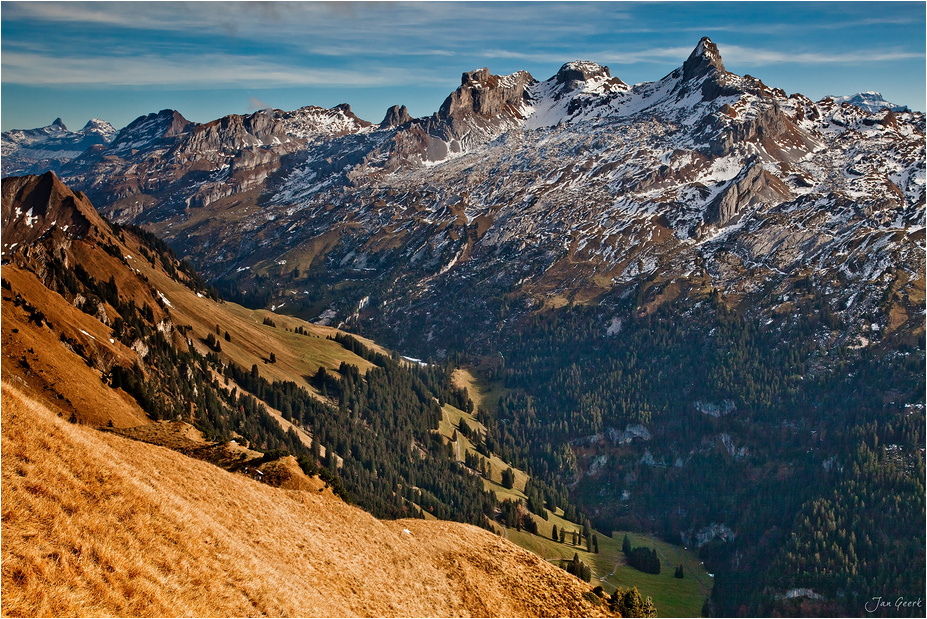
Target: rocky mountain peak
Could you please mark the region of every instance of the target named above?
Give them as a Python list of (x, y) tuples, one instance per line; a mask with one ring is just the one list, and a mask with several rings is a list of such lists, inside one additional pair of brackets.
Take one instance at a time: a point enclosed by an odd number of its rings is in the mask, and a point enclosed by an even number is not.
[(50, 171), (38, 176), (7, 177), (2, 180), (2, 202), (3, 250), (4, 254), (20, 245), (26, 245), (40, 238), (55, 227), (71, 238), (84, 238), (94, 229), (105, 229), (105, 223), (83, 193), (73, 191), (61, 182), (54, 173)]
[(412, 120), (412, 118), (405, 106), (394, 105), (388, 109), (384, 118), (380, 124), (380, 128), (387, 128), (400, 126)]
[(355, 114), (348, 103), (342, 103), (335, 106), (332, 110), (340, 112), (345, 118), (352, 120), (360, 127), (368, 127), (372, 125), (372, 123), (362, 119)]
[(703, 37), (683, 65), (683, 80), (690, 80), (697, 79), (713, 71), (722, 73), (726, 73), (721, 56), (717, 46), (707, 37)]
[(192, 123), (184, 118), (177, 110), (165, 109), (157, 113), (153, 113), (139, 117), (120, 131), (113, 141), (113, 147), (117, 149), (137, 149), (150, 148), (166, 138), (171, 138), (181, 135)]
[(592, 78), (597, 77), (610, 78), (610, 71), (607, 66), (603, 66), (591, 61), (573, 61), (564, 64), (559, 70), (556, 75), (556, 81), (560, 84), (568, 84), (574, 81), (587, 81)]
[(93, 134), (101, 136), (106, 142), (111, 141), (118, 131), (108, 122), (104, 120), (94, 118), (89, 120), (79, 132), (86, 135)]
[(461, 86), (466, 86), (470, 85), (474, 86), (478, 86), (484, 83), (488, 83), (492, 77), (492, 76), (487, 66), (486, 67), (463, 73), (461, 79)]
[(58, 116), (53, 122), (51, 126), (52, 127), (62, 131), (68, 131), (66, 126), (62, 119)]
[(492, 75), (487, 67), (463, 73), (460, 87), (445, 100), (438, 113), (439, 118), (445, 118), (475, 114), (486, 118), (498, 115), (507, 109), (520, 108), (525, 102), (527, 86), (536, 80), (526, 71), (520, 71), (507, 76)]

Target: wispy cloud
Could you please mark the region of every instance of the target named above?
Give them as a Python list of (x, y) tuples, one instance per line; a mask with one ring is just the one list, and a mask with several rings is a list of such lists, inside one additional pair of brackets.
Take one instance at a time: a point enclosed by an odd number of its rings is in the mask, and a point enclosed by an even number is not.
[(294, 66), (246, 56), (235, 56), (223, 54), (170, 56), (82, 57), (55, 58), (33, 53), (7, 52), (1, 57), (4, 83), (37, 85), (126, 86), (167, 86), (177, 88), (216, 88), (239, 85), (257, 88), (301, 86), (354, 87), (377, 87), (413, 81), (417, 83), (446, 83), (446, 77), (437, 78), (426, 71), (397, 68), (374, 69), (361, 71)]
[(924, 53), (890, 50), (861, 49), (857, 51), (836, 53), (818, 52), (798, 52), (755, 48), (735, 45), (718, 45), (726, 61), (733, 60), (739, 64), (757, 66), (780, 64), (841, 64), (856, 65), (860, 63), (869, 63), (888, 62), (924, 58)]

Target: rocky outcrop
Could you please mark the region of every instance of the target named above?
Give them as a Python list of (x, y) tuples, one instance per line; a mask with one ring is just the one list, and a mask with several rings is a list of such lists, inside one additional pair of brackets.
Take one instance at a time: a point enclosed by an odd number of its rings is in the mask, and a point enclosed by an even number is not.
[(725, 187), (708, 205), (705, 212), (705, 224), (722, 227), (732, 222), (741, 212), (743, 208), (766, 200), (777, 203), (790, 198), (790, 193), (787, 187), (780, 181), (765, 171), (758, 158), (751, 158), (738, 175), (728, 183)]
[(762, 148), (772, 161), (793, 162), (815, 148), (815, 141), (796, 125), (781, 109), (775, 100), (758, 104), (749, 115), (740, 116), (737, 111), (729, 107), (723, 107), (720, 113), (706, 122), (707, 152), (716, 157), (728, 156), (736, 148), (747, 143), (752, 143)]
[(460, 87), (447, 98), (428, 124), (428, 132), (448, 142), (463, 137), (474, 127), (487, 128), (495, 124), (504, 124), (508, 121), (523, 119), (526, 107), (530, 100), (527, 87), (536, 81), (527, 71), (521, 71), (505, 76), (492, 75), (487, 67), (463, 73)]
[(438, 113), (440, 119), (449, 119), (475, 115), (487, 118), (506, 112), (510, 113), (519, 108), (526, 102), (525, 95), (527, 86), (535, 81), (527, 71), (520, 71), (508, 76), (501, 76), (492, 75), (487, 67), (463, 73), (460, 87), (445, 100)]
[(273, 113), (268, 111), (260, 111), (248, 116), (230, 115), (208, 123), (194, 126), (175, 149), (176, 153), (186, 155), (209, 153), (216, 151), (237, 151), (245, 148), (269, 146), (285, 143), (289, 139), (280, 124), (275, 122)]
[(383, 129), (401, 126), (412, 121), (412, 118), (405, 106), (394, 105), (388, 109), (384, 118), (379, 127)]

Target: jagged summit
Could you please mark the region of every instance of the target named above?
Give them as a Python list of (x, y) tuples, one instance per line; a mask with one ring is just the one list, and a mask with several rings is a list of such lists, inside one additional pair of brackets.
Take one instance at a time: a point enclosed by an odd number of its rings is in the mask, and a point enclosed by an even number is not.
[(384, 118), (378, 127), (383, 128), (387, 128), (400, 126), (410, 122), (412, 118), (405, 105), (394, 105), (388, 109)]
[(63, 121), (60, 117), (57, 117), (53, 122), (51, 126), (59, 129), (63, 131), (68, 131), (67, 127)]
[(717, 46), (707, 37), (703, 37), (683, 65), (683, 79), (689, 81), (703, 76), (714, 70), (722, 73), (726, 73), (720, 53)]

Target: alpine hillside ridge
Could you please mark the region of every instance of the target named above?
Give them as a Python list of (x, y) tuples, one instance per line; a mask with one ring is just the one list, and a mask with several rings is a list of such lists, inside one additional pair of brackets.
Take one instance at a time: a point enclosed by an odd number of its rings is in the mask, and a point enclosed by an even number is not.
[[(306, 616), (370, 614), (379, 615), (608, 616), (607, 608), (583, 581), (491, 532), (494, 500), (442, 445), (438, 392), (460, 404), (465, 391), (438, 390), (421, 382), (426, 369), (391, 363), (392, 381), (415, 381), (418, 401), (432, 411), (412, 435), (397, 429), (412, 408), (411, 399), (394, 409), (373, 402), (364, 424), (329, 420), (338, 410), (312, 388), (310, 370), (324, 376), (352, 375), (359, 384), (373, 384), (380, 367), (352, 351), (389, 366), (388, 356), (373, 356), (360, 340), (288, 317), (263, 312), (267, 320), (215, 297), (196, 274), (152, 234), (107, 223), (84, 197), (48, 172), (41, 176), (6, 177), (1, 185), (4, 243), (2, 280), (3, 460), (4, 610), (18, 615), (172, 615), (198, 608), (197, 614)], [(287, 403), (285, 416), (271, 413), (249, 393), (286, 377), (289, 391), (323, 416), (312, 421)], [(416, 467), (401, 476), (405, 499), (392, 479), (364, 496), (352, 470), (378, 469), (375, 478), (393, 477), (390, 459)], [(479, 509), (465, 517), (463, 494), (479, 499)], [(449, 499), (431, 482), (440, 470)], [(236, 367), (241, 370), (234, 381), (217, 379)], [(224, 581), (221, 594), (202, 584)], [(220, 346), (215, 337), (220, 323), (227, 328)], [(327, 424), (342, 436), (324, 439)], [(48, 455), (36, 469), (36, 448)], [(383, 437), (383, 448), (372, 447), (373, 436)], [(383, 584), (368, 587), (373, 571)], [(348, 485), (355, 505), (346, 503)]]

